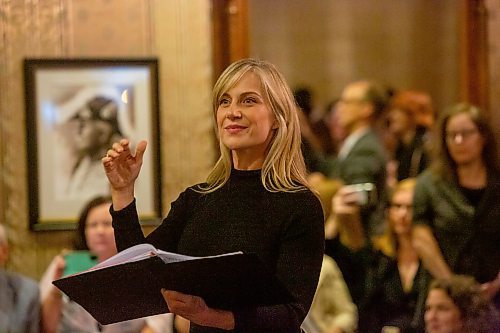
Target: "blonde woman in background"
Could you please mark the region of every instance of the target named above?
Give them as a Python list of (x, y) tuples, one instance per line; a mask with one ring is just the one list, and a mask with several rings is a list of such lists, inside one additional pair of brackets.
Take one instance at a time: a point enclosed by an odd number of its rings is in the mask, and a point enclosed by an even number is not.
[(411, 244), (412, 213), (415, 179), (406, 179), (397, 184), (390, 198), (389, 207), (386, 212), (387, 218), (387, 228), (385, 234), (368, 239), (361, 223), (359, 215), (359, 207), (352, 202), (357, 201), (358, 192), (353, 192), (349, 186), (340, 188), (333, 200), (333, 210), (338, 226), (342, 245), (350, 251), (348, 259), (359, 275), (355, 281), (351, 281), (357, 294), (357, 301), (359, 316), (359, 325), (358, 332), (363, 333), (381, 332), (384, 328), (388, 333), (392, 329), (397, 329), (402, 333), (422, 332), (423, 328), (423, 308), (429, 276), (420, 263), (417, 253)]

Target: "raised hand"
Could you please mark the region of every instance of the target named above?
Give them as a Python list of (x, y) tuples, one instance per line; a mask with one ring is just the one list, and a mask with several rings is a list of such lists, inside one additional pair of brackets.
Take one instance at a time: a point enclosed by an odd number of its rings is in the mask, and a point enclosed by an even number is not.
[(118, 142), (113, 144), (111, 149), (108, 150), (106, 156), (102, 158), (102, 163), (104, 167), (106, 175), (110, 183), (114, 209), (119, 210), (123, 208), (133, 200), (134, 196), (134, 185), (140, 171), (143, 161), (143, 156), (147, 146), (147, 142), (143, 140), (138, 143), (134, 154), (130, 151), (129, 140), (123, 139)]
[(332, 210), (335, 214), (340, 215), (354, 215), (359, 214), (359, 205), (357, 204), (359, 193), (353, 190), (351, 186), (347, 185), (348, 186), (342, 186), (336, 193), (332, 199)]
[(366, 243), (366, 237), (364, 229), (361, 222), (360, 209), (358, 203), (359, 197), (359, 193), (353, 190), (352, 186), (347, 185), (342, 187), (337, 191), (332, 200), (332, 209), (334, 216), (334, 223), (340, 235), (341, 242), (352, 250), (356, 251), (363, 247)]

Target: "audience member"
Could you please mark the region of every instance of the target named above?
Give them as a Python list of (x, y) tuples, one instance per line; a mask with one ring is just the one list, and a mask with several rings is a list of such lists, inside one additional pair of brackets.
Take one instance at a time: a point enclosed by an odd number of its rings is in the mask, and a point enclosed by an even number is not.
[(223, 329), (244, 332), (300, 332), (300, 327), (310, 307), (316, 289), (322, 262), (324, 242), (324, 218), (319, 200), (308, 187), (304, 162), (300, 149), (300, 130), (296, 105), (292, 94), (281, 73), (269, 62), (253, 59), (242, 59), (232, 64), (221, 74), (214, 87), (212, 104), (221, 155), (205, 182), (187, 188), (172, 205), (168, 215), (154, 231), (145, 237), (140, 228), (134, 196), (134, 184), (139, 175), (147, 142), (141, 140), (133, 153), (126, 139), (114, 144), (102, 161), (112, 188), (113, 204), (112, 213), (118, 248), (122, 249), (144, 242), (149, 242), (159, 249), (194, 256), (216, 255), (221, 253), (239, 251), (255, 253), (286, 287), (293, 297), (289, 302), (272, 305), (250, 305), (240, 308), (220, 309), (209, 307), (201, 297), (168, 290), (161, 291), (171, 312), (190, 320), (191, 332), (219, 332)]
[(363, 225), (368, 234), (372, 235), (381, 231), (380, 223), (385, 202), (385, 178), (386, 156), (384, 148), (372, 127), (376, 119), (384, 109), (386, 100), (385, 91), (374, 82), (364, 81), (358, 81), (348, 85), (343, 91), (336, 110), (339, 123), (346, 131), (347, 136), (342, 145), (337, 157), (332, 160), (325, 173), (330, 177), (340, 179), (346, 184), (369, 183), (374, 184), (377, 195), (377, 200), (363, 206), (361, 212)]
[(295, 100), (300, 109), (298, 113), (302, 140), (301, 147), (302, 152), (306, 166), (307, 172), (314, 172), (318, 171), (319, 166), (325, 152), (320, 139), (317, 135), (312, 127), (311, 120), (311, 114), (313, 110), (312, 99), (312, 95), (309, 89), (305, 88), (302, 88), (295, 90), (294, 95)]
[[(387, 133), (393, 137), (395, 141), (392, 153), (392, 161), (396, 163), (396, 173), (395, 177), (397, 182), (410, 177), (415, 177), (427, 167), (428, 161), (427, 151), (428, 147), (428, 143), (426, 143), (426, 130), (423, 126), (418, 126), (416, 117), (419, 111), (417, 100), (419, 95), (415, 92), (411, 91), (402, 91), (397, 93), (391, 98), (387, 112)], [(390, 150), (392, 149), (386, 146)]]
[[(72, 301), (55, 287), (51, 282), (62, 277), (69, 264), (63, 255), (58, 255), (53, 260), (42, 278), (41, 283), (42, 323), (45, 332), (71, 333), (76, 332), (83, 333), (87, 332), (126, 333), (167, 333), (172, 332), (172, 318), (170, 314), (161, 315), (138, 319), (102, 326), (85, 310), (78, 304)], [(102, 262), (117, 253), (111, 216), (109, 210), (111, 203), (111, 197), (96, 197), (83, 208), (78, 223), (75, 238), (75, 249), (88, 251), (96, 257), (98, 262)]]
[(7, 234), (4, 226), (0, 223), (0, 332), (25, 333), (37, 333), (40, 329), (40, 314), (39, 291), (37, 283), (33, 280), (20, 274), (8, 271), (4, 268), (8, 259), (9, 251)]
[(427, 92), (415, 90), (410, 90), (406, 93), (411, 94), (412, 98), (412, 109), (414, 109), (417, 126), (417, 128), (423, 128), (425, 132), (431, 132), (434, 127), (436, 117), (436, 113), (433, 105), (431, 96)]
[(311, 121), (311, 126), (312, 130), (318, 138), (321, 144), (323, 152), (327, 156), (336, 156), (339, 148), (340, 142), (337, 137), (343, 134), (341, 133), (332, 133), (332, 123), (336, 121), (335, 114), (336, 105), (338, 101), (336, 99), (335, 101), (328, 103), (325, 108), (323, 113), (320, 115), (319, 119)]
[(356, 296), (359, 313), (359, 333), (381, 332), (383, 328), (388, 331), (397, 328), (400, 333), (419, 332), (423, 329), (423, 308), (429, 276), (420, 264), (418, 256), (411, 243), (411, 233), (412, 207), (415, 179), (407, 179), (397, 184), (390, 198), (390, 205), (387, 211), (388, 227), (383, 235), (373, 237), (372, 243), (368, 242), (360, 219), (359, 208), (355, 203), (358, 193), (354, 192), (348, 187), (341, 187), (333, 199), (334, 218), (338, 221), (341, 244), (349, 249), (349, 259), (357, 274), (351, 282), (351, 288)]
[(471, 277), (463, 275), (455, 275), (445, 279), (438, 279), (433, 281), (430, 286), (426, 302), (425, 317), (425, 325), (427, 333), (500, 333), (500, 317), (498, 312), (490, 301), (486, 298), (482, 292), (479, 284)]
[(336, 156), (338, 153), (343, 142), (347, 135), (345, 130), (340, 124), (337, 109), (338, 104), (338, 100), (334, 100), (328, 104), (327, 109), (327, 114), (328, 116), (326, 122), (327, 122), (328, 130), (330, 135), (330, 139), (332, 143), (333, 149), (330, 155)]
[(482, 111), (473, 105), (462, 103), (449, 108), (442, 116), (439, 122), (436, 145), (436, 156), (431, 168), (418, 176), (414, 201), (414, 224), (413, 237), (414, 245), (426, 267), (435, 278), (447, 278), (453, 273), (470, 275), (483, 284), (486, 293), (495, 298), (498, 305), (500, 284), (499, 274), (500, 268), (500, 207), (500, 174), (496, 165), (497, 157), (494, 136), (490, 126)]

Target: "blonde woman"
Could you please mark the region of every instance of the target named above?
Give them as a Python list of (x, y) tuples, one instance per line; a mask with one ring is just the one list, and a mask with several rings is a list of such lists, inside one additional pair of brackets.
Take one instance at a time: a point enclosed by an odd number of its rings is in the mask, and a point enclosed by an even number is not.
[(343, 187), (338, 191), (333, 200), (333, 207), (339, 226), (341, 244), (350, 250), (349, 258), (345, 259), (350, 261), (351, 268), (357, 272), (356, 280), (351, 281), (350, 285), (355, 293), (359, 316), (359, 332), (380, 332), (384, 329), (388, 332), (392, 329), (398, 329), (400, 333), (420, 332), (423, 328), (423, 308), (429, 276), (420, 263), (417, 252), (413, 247), (411, 238), (413, 201), (415, 179), (406, 179), (396, 185), (392, 194), (387, 212), (387, 230), (383, 235), (374, 237), (367, 241), (366, 233), (360, 221), (358, 206), (352, 203), (358, 193), (352, 191), (350, 187)]
[(113, 205), (112, 212), (118, 248), (123, 249), (141, 242), (148, 242), (163, 250), (197, 256), (215, 255), (235, 251), (254, 252), (284, 284), (294, 297), (294, 301), (284, 304), (227, 309), (216, 309), (208, 307), (202, 298), (167, 290), (163, 294), (170, 311), (191, 321), (190, 332), (217, 332), (221, 329), (245, 332), (300, 332), (300, 326), (309, 309), (317, 284), (322, 261), (324, 238), (322, 209), (318, 198), (308, 189), (303, 158), (300, 149), (300, 132), (296, 105), (291, 92), (282, 75), (268, 62), (245, 58), (230, 65), (216, 82), (213, 93), (213, 108), (221, 155), (205, 183), (187, 188), (172, 205), (169, 213), (160, 226), (145, 238), (140, 229), (134, 200), (134, 183), (139, 173), (146, 144), (145, 140), (139, 143), (135, 152), (131, 152), (127, 139), (114, 144), (102, 161), (111, 185)]

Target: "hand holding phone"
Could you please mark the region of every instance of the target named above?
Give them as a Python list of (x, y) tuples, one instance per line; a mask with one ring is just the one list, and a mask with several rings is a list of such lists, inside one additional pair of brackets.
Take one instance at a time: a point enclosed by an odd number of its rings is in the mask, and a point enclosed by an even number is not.
[(346, 199), (346, 203), (353, 204), (360, 206), (367, 206), (373, 204), (376, 200), (376, 196), (375, 185), (372, 183), (361, 183), (357, 184), (353, 184), (344, 186), (345, 195)]
[(73, 251), (67, 253), (63, 256), (66, 263), (63, 276), (65, 276), (73, 274), (78, 273), (91, 268), (97, 264), (97, 260), (96, 256), (92, 254), (88, 251)]

